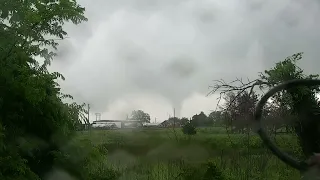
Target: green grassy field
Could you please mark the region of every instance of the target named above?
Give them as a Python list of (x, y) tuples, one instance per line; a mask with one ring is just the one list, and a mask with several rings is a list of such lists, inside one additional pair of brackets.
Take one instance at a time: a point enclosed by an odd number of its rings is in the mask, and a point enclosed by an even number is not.
[[(173, 180), (210, 179), (214, 176), (218, 179), (230, 179), (234, 180), (249, 179), (287, 179), (300, 179), (299, 172), (284, 164), (270, 153), (263, 145), (259, 137), (253, 134), (249, 136), (244, 134), (232, 134), (228, 135), (223, 128), (203, 128), (198, 130), (197, 134), (190, 138), (182, 133), (180, 129), (151, 129), (145, 130), (141, 129), (123, 130), (93, 130), (86, 132), (80, 132), (79, 138), (89, 140), (101, 148), (106, 149), (107, 157), (107, 166), (120, 173), (119, 180)], [(296, 139), (288, 135), (283, 135), (276, 138), (277, 143), (285, 152), (293, 154), (297, 154), (299, 149), (296, 143)]]

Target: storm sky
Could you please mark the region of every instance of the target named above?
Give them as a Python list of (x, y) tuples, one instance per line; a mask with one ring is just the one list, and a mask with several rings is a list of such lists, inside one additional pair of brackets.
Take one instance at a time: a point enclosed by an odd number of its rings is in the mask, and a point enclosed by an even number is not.
[(218, 79), (232, 80), (237, 77), (250, 78), (255, 78), (259, 72), (271, 67), (277, 62), (296, 52), (305, 52), (301, 65), (307, 72), (320, 73), (320, 61), (318, 60), (320, 44), (320, 27), (318, 17), (320, 17), (320, 5), (318, 1), (312, 0), (219, 0), (99, 0), (92, 1), (85, 0), (80, 0), (79, 3), (86, 8), (86, 15), (89, 21), (76, 26), (67, 23), (65, 27), (70, 37), (60, 43), (58, 54), (50, 70), (59, 71), (66, 77), (66, 81), (61, 83), (64, 92), (72, 94), (78, 102), (90, 103), (92, 120), (96, 119), (94, 113), (102, 113), (102, 119), (122, 119), (134, 109), (141, 109), (150, 114), (152, 119), (157, 118), (158, 121), (162, 121), (173, 115), (173, 108), (176, 108), (176, 115), (180, 117), (185, 116), (189, 117), (201, 111), (208, 113), (216, 107), (217, 95), (206, 97), (213, 80)]

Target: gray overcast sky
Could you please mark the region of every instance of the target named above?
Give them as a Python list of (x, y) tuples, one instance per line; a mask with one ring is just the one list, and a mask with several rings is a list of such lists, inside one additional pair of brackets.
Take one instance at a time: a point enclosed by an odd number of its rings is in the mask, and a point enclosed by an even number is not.
[(302, 51), (306, 53), (300, 66), (311, 72), (320, 73), (318, 60), (320, 43), (320, 27), (318, 19), (320, 15), (319, 2), (315, 0), (222, 0), (98, 0), (92, 1), (84, 0), (78, 2), (85, 7), (89, 21), (78, 26), (67, 24), (66, 28), (70, 38), (62, 41), (57, 56), (50, 69), (62, 72), (67, 80), (61, 84), (65, 92), (70, 93), (80, 102), (90, 103), (92, 107), (92, 120), (95, 112), (102, 112), (102, 119), (123, 119), (132, 109), (141, 109), (150, 114), (153, 120), (155, 116), (160, 122), (172, 114), (172, 108), (176, 107), (177, 115), (189, 117), (202, 110), (207, 113), (211, 110), (215, 109), (217, 96), (205, 97), (212, 80), (221, 78), (229, 80), (239, 77), (256, 77), (258, 72), (271, 67), (276, 62), (294, 53)]

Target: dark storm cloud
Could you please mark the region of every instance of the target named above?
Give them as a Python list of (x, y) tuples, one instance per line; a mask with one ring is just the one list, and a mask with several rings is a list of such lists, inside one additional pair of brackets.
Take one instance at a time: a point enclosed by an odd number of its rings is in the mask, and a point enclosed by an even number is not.
[[(307, 0), (303, 1), (295, 0), (271, 0), (267, 1), (257, 0), (247, 0), (243, 1), (231, 0), (218, 1), (210, 0), (190, 0), (186, 1), (178, 0), (119, 0), (115, 1), (107, 0), (98, 0), (94, 2), (83, 0), (79, 2), (86, 6), (89, 22), (81, 26), (66, 26), (71, 38), (61, 45), (58, 59), (53, 68), (60, 68), (68, 80), (63, 86), (67, 91), (77, 95), (84, 101), (94, 103), (96, 109), (103, 110), (109, 105), (126, 94), (143, 93), (150, 93), (162, 95), (176, 107), (181, 107), (182, 102), (194, 93), (204, 94), (208, 91), (207, 87), (211, 84), (213, 79), (224, 79), (231, 80), (237, 77), (245, 77), (255, 78), (258, 72), (270, 67), (276, 62), (294, 53), (301, 51), (305, 52), (305, 57), (301, 64), (307, 71), (319, 73), (319, 68), (320, 27), (318, 18), (320, 14), (318, 1)], [(64, 63), (71, 61), (74, 63)]]

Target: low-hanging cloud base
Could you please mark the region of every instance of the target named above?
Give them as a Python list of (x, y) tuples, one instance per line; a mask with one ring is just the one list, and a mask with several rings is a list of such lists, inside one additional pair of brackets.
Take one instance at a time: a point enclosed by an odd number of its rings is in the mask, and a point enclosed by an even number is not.
[(95, 112), (102, 113), (102, 119), (124, 119), (133, 109), (141, 109), (150, 114), (153, 121), (156, 117), (160, 122), (173, 115), (173, 108), (176, 108), (176, 115), (189, 117), (202, 110), (207, 113), (216, 108), (217, 96), (204, 97), (209, 91), (208, 87), (214, 79), (222, 79), (231, 80), (236, 77), (251, 78), (257, 77), (258, 72), (271, 67), (275, 63), (296, 52), (305, 51), (305, 56), (300, 65), (309, 72), (319, 73), (318, 48), (320, 44), (319, 32), (320, 26), (317, 20), (320, 14), (318, 1), (307, 0), (303, 1), (295, 0), (271, 1), (253, 0), (238, 1), (234, 0), (217, 1), (211, 0), (153, 0), (120, 0), (116, 1), (106, 0), (97, 0), (93, 3), (86, 0), (82, 0), (78, 2), (87, 8), (86, 13), (90, 21), (77, 26), (67, 24), (66, 28), (69, 33), (69, 38), (61, 42), (58, 54), (50, 69), (62, 72), (66, 78), (62, 85), (64, 91), (73, 95), (77, 100), (91, 104), (91, 109), (93, 120)]

